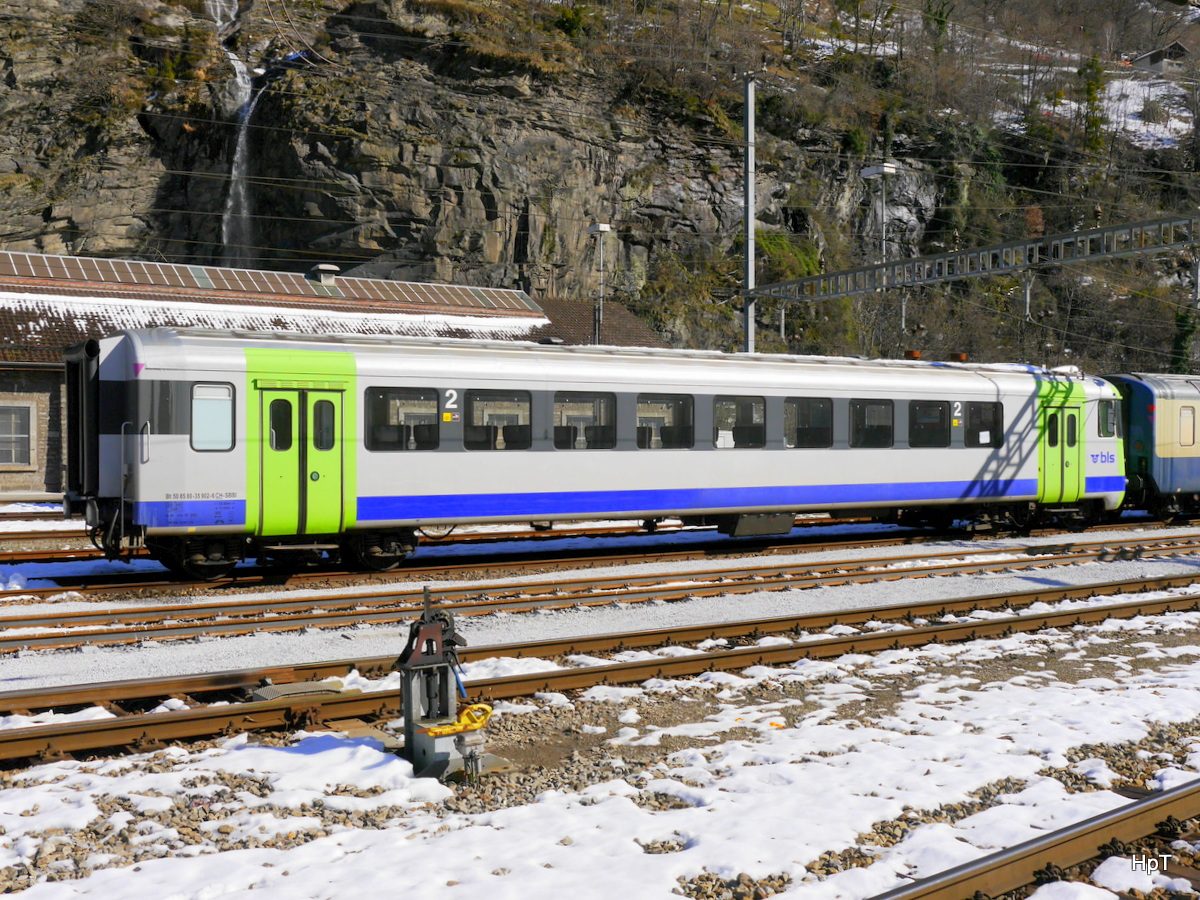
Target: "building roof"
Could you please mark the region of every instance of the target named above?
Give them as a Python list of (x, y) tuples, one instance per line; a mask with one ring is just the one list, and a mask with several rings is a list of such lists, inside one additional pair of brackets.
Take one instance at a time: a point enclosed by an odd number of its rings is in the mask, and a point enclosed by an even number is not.
[[(549, 322), (536, 329), (530, 337), (536, 341), (557, 338), (570, 345), (588, 345), (594, 343), (594, 304), (588, 301), (548, 299), (543, 298), (539, 302)], [(643, 320), (632, 314), (621, 303), (609, 302), (605, 304), (600, 344), (621, 346), (667, 348), (668, 344)]]
[(1153, 65), (1165, 58), (1173, 60), (1185, 59), (1191, 57), (1191, 51), (1185, 45), (1178, 41), (1174, 41), (1167, 46), (1151, 50), (1136, 57), (1131, 61), (1135, 65), (1141, 63)]
[[(523, 291), (335, 276), (328, 270), (311, 279), (299, 274), (8, 252), (0, 251), (0, 364), (60, 364), (62, 348), (121, 329), (162, 326), (269, 331), (286, 330), (314, 334), (387, 335), (535, 340), (556, 337), (569, 344), (592, 343), (591, 303), (545, 301), (539, 306)], [(649, 328), (616, 304), (606, 304), (604, 342), (641, 346), (665, 346)]]

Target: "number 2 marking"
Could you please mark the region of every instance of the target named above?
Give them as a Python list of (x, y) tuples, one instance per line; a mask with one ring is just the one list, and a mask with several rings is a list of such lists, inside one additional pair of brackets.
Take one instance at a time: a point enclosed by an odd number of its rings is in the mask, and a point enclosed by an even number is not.
[(953, 404), (953, 411), (952, 415), (957, 418), (962, 416), (963, 409), (961, 401), (955, 401)]
[(457, 409), (458, 397), (458, 392), (453, 389), (447, 389), (445, 393), (445, 399), (444, 408), (448, 410)]

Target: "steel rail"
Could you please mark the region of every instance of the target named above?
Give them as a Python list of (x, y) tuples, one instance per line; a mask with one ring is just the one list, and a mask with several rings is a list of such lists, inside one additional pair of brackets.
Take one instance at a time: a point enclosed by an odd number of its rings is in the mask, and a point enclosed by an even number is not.
[[(86, 531), (74, 529), (0, 532), (0, 563), (51, 563), (104, 557), (104, 551), (93, 546), (59, 549), (3, 549), (3, 545), (55, 539), (85, 540), (88, 536)], [(515, 530), (490, 532), (476, 531), (456, 532), (443, 538), (427, 538), (427, 546), (447, 546), (519, 540), (537, 542), (570, 537), (599, 537), (650, 534), (644, 527), (631, 525), (604, 528), (600, 527), (574, 527), (540, 531), (528, 528)], [(685, 529), (680, 525), (663, 525), (655, 533), (674, 533)], [(145, 558), (147, 554), (142, 548), (126, 551), (130, 557)], [(713, 529), (687, 529), (692, 532)]]
[[(889, 569), (912, 558), (907, 556), (818, 564), (797, 573), (795, 566), (762, 565), (674, 574), (553, 580), (531, 583), (496, 583), (438, 590), (446, 610), (472, 616), (497, 611), (526, 611), (531, 608), (553, 609), (620, 602), (628, 603), (861, 582), (1061, 565), (1104, 557), (1111, 552), (1106, 542), (1094, 542), (1090, 548), (1012, 560), (1010, 552), (984, 549), (948, 552), (944, 556), (956, 560), (965, 555), (1003, 557), (997, 560), (953, 562)], [(421, 604), (421, 593), (410, 591), (383, 595), (362, 593), (324, 598), (289, 598), (180, 606), (157, 606), (123, 610), (88, 611), (0, 617), (0, 652), (21, 650), (187, 638), (200, 634), (238, 635), (255, 632), (338, 627), (354, 624), (392, 624), (407, 619)], [(1163, 545), (1161, 540), (1136, 552), (1138, 556), (1163, 553), (1200, 552), (1200, 540)], [(27, 631), (38, 629), (59, 629), (36, 635)], [(107, 627), (87, 629), (80, 626), (96, 623)], [(4, 636), (3, 628), (17, 633)], [(1127, 547), (1118, 556), (1131, 554)]]
[[(435, 561), (380, 573), (322, 570), (282, 573), (269, 571), (243, 570), (233, 575), (207, 582), (184, 582), (162, 573), (151, 573), (139, 581), (120, 580), (115, 575), (55, 576), (55, 587), (24, 588), (0, 591), (0, 602), (27, 596), (54, 596), (71, 591), (89, 594), (112, 593), (126, 591), (176, 591), (185, 586), (215, 589), (298, 583), (307, 580), (376, 580), (380, 578), (437, 578), (475, 572), (483, 568), (518, 571), (534, 567), (588, 567), (678, 561), (753, 554), (762, 556), (933, 543), (963, 537), (914, 531), (879, 537), (860, 536), (840, 541), (815, 540), (812, 535), (803, 535), (777, 543), (767, 543), (757, 539), (724, 540), (680, 550), (658, 549), (630, 553), (628, 548), (613, 548), (586, 556), (575, 555), (573, 551), (550, 552), (532, 558), (527, 554), (511, 552), (499, 553), (492, 557), (476, 556), (465, 562)], [(1147, 525), (1149, 521), (1132, 525), (1128, 523), (1098, 526), (1093, 531), (1125, 530)]]
[[(490, 557), (477, 555), (465, 561), (438, 560), (380, 573), (321, 570), (289, 573), (282, 577), (289, 584), (309, 580), (436, 579), (476, 573), (482, 569), (520, 571), (532, 568), (613, 566), (651, 562), (671, 562), (750, 554), (769, 555), (819, 552), (924, 543), (947, 540), (944, 536), (914, 534), (882, 538), (860, 537), (848, 540), (815, 542), (809, 537), (795, 539), (785, 544), (764, 544), (754, 539), (733, 542), (723, 541), (682, 550), (657, 548), (633, 552), (626, 548), (613, 548), (583, 556), (572, 550), (556, 551), (535, 556), (524, 553), (507, 552)], [(177, 591), (185, 586), (212, 589), (280, 585), (280, 574), (249, 570), (224, 578), (206, 582), (185, 582), (169, 578), (166, 573), (151, 573), (142, 581), (110, 580), (105, 576), (55, 576), (56, 587), (23, 588), (0, 591), (0, 601), (28, 596), (55, 596), (68, 592), (96, 594), (136, 590)]]
[(1054, 867), (1064, 869), (1103, 855), (1103, 846), (1115, 841), (1129, 843), (1154, 835), (1158, 826), (1171, 818), (1181, 822), (1200, 816), (1200, 781), (1194, 781), (1087, 819), (1072, 825), (876, 896), (872, 900), (964, 900), (977, 896), (997, 897), (1035, 882), (1040, 873)]
[[(1118, 616), (1148, 615), (1200, 606), (1200, 596), (1191, 595), (1044, 613), (859, 634), (763, 646), (759, 645), (679, 656), (521, 674), (466, 682), (471, 698), (495, 700), (527, 696), (536, 692), (586, 689), (600, 684), (640, 683), (652, 678), (675, 679), (716, 671), (740, 670), (753, 666), (783, 666), (805, 658), (833, 658), (850, 653), (867, 653), (933, 643), (1008, 636), (1020, 632), (1103, 621)], [(298, 727), (343, 719), (399, 715), (399, 698), (394, 690), (359, 693), (319, 695), (155, 713), (120, 716), (113, 719), (0, 730), (0, 759), (11, 760), (129, 745), (141, 749), (162, 741), (208, 737), (233, 729)], [(603, 640), (610, 649), (631, 646), (637, 635), (610, 635), (569, 640), (574, 652), (594, 651)], [(543, 650), (557, 642), (540, 642), (507, 649), (524, 654)], [(504, 655), (506, 646), (475, 648), (474, 654)], [(765, 619), (739, 625), (751, 635), (761, 632)], [(737, 624), (694, 627), (713, 636)], [(235, 686), (237, 673), (224, 673), (227, 688)], [(663, 629), (658, 634), (682, 635), (684, 629)]]
[[(54, 528), (48, 529), (21, 531), (6, 531), (0, 532), (0, 546), (27, 541), (32, 541), (44, 539), (67, 538), (75, 540), (85, 540), (89, 537), (85, 530), (74, 528)], [(10, 551), (0, 551), (1, 555)]]
[[(1161, 590), (1192, 585), (1192, 576), (1161, 576), (1151, 580), (1137, 579), (1106, 584), (1041, 588), (1029, 591), (865, 608), (788, 615), (730, 622), (680, 625), (628, 633), (572, 636), (517, 644), (467, 646), (458, 653), (464, 662), (495, 657), (557, 657), (571, 654), (598, 653), (724, 638), (751, 638), (787, 632), (807, 633), (840, 625), (858, 625), (873, 621), (912, 621), (985, 609), (1006, 608), (1146, 590)], [(215, 673), (44, 688), (37, 690), (0, 693), (0, 713), (63, 706), (250, 688), (265, 682), (277, 684), (323, 679), (357, 670), (367, 678), (387, 674), (395, 657), (391, 655), (223, 671)], [(1143, 598), (1121, 604), (1107, 604), (1094, 607), (1098, 614), (1133, 609), (1158, 613), (1194, 608), (1200, 601), (1200, 592), (1153, 600)]]

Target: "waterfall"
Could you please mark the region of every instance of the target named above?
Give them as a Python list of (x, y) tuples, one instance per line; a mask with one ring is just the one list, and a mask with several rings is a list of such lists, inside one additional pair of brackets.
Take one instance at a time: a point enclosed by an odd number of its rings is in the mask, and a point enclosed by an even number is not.
[(222, 242), (221, 263), (226, 266), (251, 267), (253, 233), (247, 184), (249, 129), (251, 117), (260, 95), (255, 94), (249, 68), (231, 47), (231, 33), (237, 22), (239, 0), (206, 0), (207, 11), (217, 24), (218, 39), (235, 72), (234, 98), (238, 111), (237, 135), (222, 218), (221, 232)]

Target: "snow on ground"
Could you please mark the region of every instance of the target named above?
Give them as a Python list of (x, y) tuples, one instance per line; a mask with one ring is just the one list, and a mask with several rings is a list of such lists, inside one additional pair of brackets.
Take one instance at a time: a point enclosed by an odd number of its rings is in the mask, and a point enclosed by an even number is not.
[[(22, 773), (16, 785), (0, 792), (0, 867), (29, 863), (47, 829), (80, 830), (104, 819), (120, 830), (140, 811), (203, 804), (213, 811), (204, 837), (184, 839), (172, 829), (142, 825), (138, 840), (159, 843), (164, 858), (94, 872), (84, 879), (36, 885), (23, 893), (32, 900), (82, 897), (242, 898), (252, 889), (281, 900), (386, 895), (405, 884), (432, 898), (469, 896), (483, 890), (489, 898), (672, 898), (679, 882), (706, 871), (723, 878), (788, 874), (793, 882), (782, 897), (863, 898), (1129, 802), (1106, 790), (1073, 794), (1043, 770), (1065, 764), (1067, 751), (1082, 744), (1137, 740), (1154, 724), (1200, 717), (1200, 660), (1183, 657), (1123, 678), (1096, 677), (1077, 684), (1032, 676), (992, 681), (939, 671), (951, 657), (981, 666), (1017, 652), (1055, 659), (1065, 648), (1105, 640), (1100, 628), (1046, 638), (1023, 637), (813, 662), (701, 678), (719, 702), (718, 712), (689, 725), (642, 729), (632, 715), (610, 743), (618, 754), (623, 746), (685, 733), (699, 746), (670, 754), (640, 790), (619, 776), (577, 792), (547, 790), (532, 804), (487, 813), (437, 815), (435, 806), (451, 789), (412, 778), (409, 766), (368, 740), (326, 735), (303, 736), (291, 747), (262, 747), (238, 736), (207, 752), (162, 754), (149, 774), (130, 760), (45, 765)], [(1020, 779), (997, 805), (951, 823), (915, 824), (898, 844), (876, 847), (874, 863), (817, 879), (804, 864), (853, 845), (879, 821), (912, 818), (911, 810), (967, 802), (974, 791), (1003, 779)], [(916, 682), (888, 716), (835, 718), (848, 686), (864, 695), (903, 674)], [(812, 710), (787, 722), (794, 700), (763, 704), (745, 699), (744, 689), (765, 681), (807, 683)], [(387, 809), (391, 821), (381, 830), (325, 825), (311, 810), (331, 804), (353, 809)], [(632, 709), (679, 688), (674, 682), (651, 682), (638, 691), (597, 688), (575, 704), (615, 702)], [(1149, 883), (1185, 891), (1187, 885), (1136, 873), (1118, 860), (1107, 863), (1100, 882), (1113, 890)], [(285, 833), (313, 837), (289, 848), (217, 849), (252, 836), (264, 841)], [(230, 773), (257, 780), (266, 789), (229, 796), (213, 787)], [(1113, 896), (1100, 888), (1058, 886), (1042, 900)], [(676, 797), (674, 808), (652, 808), (638, 801), (649, 792)], [(655, 842), (675, 842), (678, 852), (646, 853)], [(374, 790), (369, 796), (349, 796), (339, 784)], [(1166, 777), (1194, 777), (1174, 767)]]
[[(641, 787), (615, 770), (612, 779), (577, 791), (548, 789), (533, 803), (485, 813), (448, 812), (440, 803), (452, 789), (412, 777), (411, 767), (369, 739), (303, 734), (289, 747), (260, 746), (242, 736), (194, 754), (177, 748), (159, 756), (41, 765), (0, 786), (0, 868), (30, 865), (43, 872), (75, 868), (44, 853), (48, 832), (78, 833), (106, 822), (162, 856), (110, 869), (103, 853), (88, 861), (86, 878), (41, 882), (21, 893), (32, 900), (145, 896), (194, 900), (231, 897), (324, 898), (391, 896), (404, 888), (423, 897), (556, 898), (672, 898), (683, 880), (709, 872), (723, 878), (787, 874), (792, 884), (780, 896), (835, 900), (863, 898), (1128, 802), (1110, 791), (1070, 792), (1045, 770), (1066, 765), (1072, 747), (1143, 739), (1154, 724), (1200, 718), (1200, 647), (1187, 638), (1200, 624), (1200, 614), (1178, 614), (1028, 635), (713, 674), (693, 680), (716, 704), (709, 715), (670, 726), (646, 725), (653, 705), (678, 697), (685, 683), (653, 681), (639, 686), (595, 688), (572, 701), (557, 695), (500, 707), (503, 717), (553, 705), (615, 704), (620, 727), (603, 736), (614, 755), (685, 738), (685, 748), (666, 754)], [(647, 606), (459, 619), (473, 645), (567, 634), (876, 604), (880, 605), (1195, 570), (1200, 561), (1182, 558), (1083, 565), (998, 576), (965, 576), (725, 597)], [(25, 653), (0, 660), (0, 689), (399, 652), (406, 628), (357, 628), (340, 632), (236, 638), (65, 653)], [(1055, 884), (1039, 888), (1036, 900), (1095, 900), (1131, 888), (1187, 886), (1139, 872), (1117, 859), (1105, 863), (1094, 886)], [(893, 819), (914, 822), (901, 841), (874, 849), (874, 862), (818, 879), (804, 868), (823, 854), (851, 848), (876, 822)], [(976, 790), (1004, 779), (1017, 779), (993, 807), (955, 821), (921, 824), (911, 811), (968, 801)], [(158, 823), (157, 814), (201, 805), (212, 814), (195, 835)], [(804, 699), (761, 703), (745, 691), (764, 682), (806, 685)], [(1200, 726), (1193, 756), (1160, 767), (1163, 787), (1195, 777), (1200, 759)], [(329, 809), (373, 811), (387, 819), (383, 829), (331, 823)], [(866, 700), (902, 681), (909, 685), (895, 705), (870, 714)], [(1071, 685), (1054, 667), (1085, 658), (1096, 674)], [(1102, 788), (1113, 778), (1105, 763), (1094, 759), (1076, 767)], [(254, 781), (255, 790), (219, 790), (230, 778)], [(1005, 549), (1004, 541), (971, 541), (962, 550)], [(699, 566), (689, 563), (633, 568), (675, 572)], [(855, 554), (797, 554), (800, 563)], [(1019, 658), (1033, 672), (1016, 675), (1006, 661)], [(674, 797), (672, 805), (646, 803), (647, 795)], [(236, 849), (252, 839), (280, 844)], [(676, 852), (645, 852), (659, 841)], [(484, 662), (469, 677), (494, 673)], [(24, 567), (6, 574), (35, 579)]]

